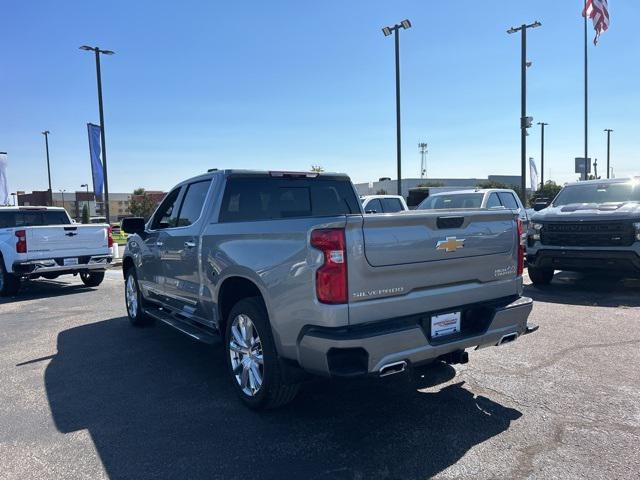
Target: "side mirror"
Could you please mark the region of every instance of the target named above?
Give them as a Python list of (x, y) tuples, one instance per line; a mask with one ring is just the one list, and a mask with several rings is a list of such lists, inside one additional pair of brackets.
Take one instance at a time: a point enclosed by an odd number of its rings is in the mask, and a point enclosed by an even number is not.
[(145, 222), (144, 218), (140, 217), (130, 217), (124, 218), (121, 222), (121, 228), (125, 233), (130, 234), (136, 234), (141, 235), (145, 230)]
[(549, 202), (545, 201), (541, 202), (536, 202), (533, 206), (534, 211), (540, 211), (548, 207), (549, 206)]

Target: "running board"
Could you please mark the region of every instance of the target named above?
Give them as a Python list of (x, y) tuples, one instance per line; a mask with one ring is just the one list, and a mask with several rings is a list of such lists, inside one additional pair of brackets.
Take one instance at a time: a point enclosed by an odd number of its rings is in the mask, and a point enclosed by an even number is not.
[(204, 343), (211, 344), (217, 343), (219, 341), (219, 337), (214, 332), (198, 326), (194, 325), (187, 320), (181, 320), (170, 314), (162, 310), (157, 309), (149, 310), (145, 309), (145, 313), (156, 320), (161, 321), (189, 336), (194, 339)]

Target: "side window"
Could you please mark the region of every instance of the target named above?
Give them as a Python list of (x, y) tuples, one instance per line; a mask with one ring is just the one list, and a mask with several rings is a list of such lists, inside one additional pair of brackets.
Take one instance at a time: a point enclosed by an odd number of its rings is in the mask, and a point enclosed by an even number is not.
[(517, 202), (512, 193), (505, 192), (501, 192), (498, 194), (502, 203), (506, 208), (511, 209), (517, 210), (519, 207)]
[(381, 201), (377, 198), (372, 200), (366, 205), (365, 209), (365, 213), (383, 213)]
[(200, 217), (206, 198), (210, 184), (210, 180), (189, 184), (183, 198), (178, 220), (176, 226), (188, 226), (192, 224)]
[(272, 199), (271, 190), (271, 183), (252, 179), (245, 179), (238, 178), (234, 179), (228, 179), (221, 208), (220, 219), (221, 222), (237, 222), (261, 220), (265, 220), (271, 218)]
[(385, 213), (391, 213), (401, 211), (403, 210), (402, 205), (399, 199), (395, 198), (383, 198), (381, 200), (383, 209)]
[(170, 228), (176, 226), (177, 222), (178, 209), (177, 202), (180, 193), (181, 187), (173, 190), (165, 197), (153, 218), (151, 229), (155, 230), (158, 229)]
[(491, 193), (488, 200), (486, 208), (492, 208), (501, 207), (502, 205), (496, 193)]

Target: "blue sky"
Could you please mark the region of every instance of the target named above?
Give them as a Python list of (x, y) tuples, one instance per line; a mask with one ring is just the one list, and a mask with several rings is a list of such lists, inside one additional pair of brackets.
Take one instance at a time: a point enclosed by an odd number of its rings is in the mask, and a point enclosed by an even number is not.
[[(428, 170), (431, 177), (468, 177), (519, 173), (519, 37), (504, 33), (511, 26), (540, 19), (543, 27), (529, 32), (529, 115), (546, 123), (546, 177), (562, 182), (574, 179), (573, 159), (583, 151), (582, 25), (580, 0), (496, 1), (323, 1), (163, 2), (141, 1), (79, 2), (69, 1), (4, 2), (0, 68), (0, 150), (9, 152), (9, 182), (11, 191), (47, 188), (43, 130), (49, 129), (53, 188), (71, 191), (90, 180), (86, 122), (98, 122), (94, 63), (91, 55), (77, 49), (83, 43), (116, 50), (115, 56), (102, 58), (110, 191), (123, 192), (141, 186), (151, 189), (167, 189), (180, 180), (210, 168), (307, 169), (313, 164), (348, 173), (356, 183), (395, 175), (395, 116), (393, 39), (383, 37), (380, 28), (409, 17), (414, 27), (401, 33), (403, 152), (403, 176), (419, 176), (418, 142), (429, 142)], [(610, 0), (611, 26), (597, 47), (590, 46), (590, 154), (604, 166), (606, 154), (605, 128), (612, 128), (612, 160), (617, 176), (640, 174), (637, 149), (640, 64), (640, 38), (637, 34), (638, 2)], [(529, 155), (539, 159), (539, 130), (536, 125), (529, 138)]]

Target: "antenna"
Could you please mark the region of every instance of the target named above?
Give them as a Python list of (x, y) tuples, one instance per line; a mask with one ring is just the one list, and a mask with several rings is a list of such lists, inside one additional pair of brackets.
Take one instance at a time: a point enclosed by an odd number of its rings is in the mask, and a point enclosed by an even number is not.
[(426, 155), (428, 152), (428, 144), (426, 143), (419, 143), (418, 146), (420, 152), (421, 158), (420, 177), (421, 179), (425, 178), (427, 174), (426, 163)]

